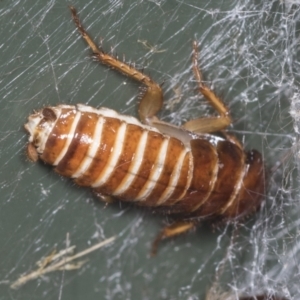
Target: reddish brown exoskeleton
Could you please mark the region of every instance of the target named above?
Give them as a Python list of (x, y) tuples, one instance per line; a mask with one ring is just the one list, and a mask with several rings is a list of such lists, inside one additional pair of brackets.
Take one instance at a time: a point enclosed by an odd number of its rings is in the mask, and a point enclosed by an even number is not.
[[(30, 133), (27, 155), (34, 161), (39, 158), (55, 167), (55, 171), (64, 176), (71, 177), (78, 185), (91, 187), (108, 202), (110, 195), (122, 201), (129, 201), (174, 215), (177, 221), (163, 229), (154, 243), (154, 249), (159, 240), (184, 232), (194, 227), (202, 217), (216, 217), (224, 219), (231, 219), (244, 216), (256, 210), (260, 205), (265, 186), (263, 161), (260, 153), (254, 150), (246, 152), (236, 138), (227, 134), (223, 131), (232, 121), (228, 109), (219, 97), (203, 83), (198, 64), (197, 43), (193, 42), (193, 70), (200, 92), (218, 112), (220, 116), (202, 118), (190, 121), (179, 127), (160, 121), (156, 116), (163, 103), (163, 94), (160, 86), (149, 77), (132, 67), (99, 49), (87, 33), (78, 18), (75, 8), (70, 7), (74, 21), (81, 35), (91, 49), (95, 58), (100, 62), (132, 78), (145, 86), (139, 106), (139, 116), (142, 123), (133, 117), (121, 115), (114, 111), (106, 108), (97, 109), (84, 105), (61, 105), (43, 108), (30, 116), (25, 128)], [(209, 134), (222, 131), (224, 138)]]

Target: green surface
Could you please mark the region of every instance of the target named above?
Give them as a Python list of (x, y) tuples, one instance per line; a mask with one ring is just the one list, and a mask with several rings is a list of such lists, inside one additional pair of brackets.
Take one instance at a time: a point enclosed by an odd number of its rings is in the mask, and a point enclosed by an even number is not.
[[(0, 1), (0, 129), (0, 189), (1, 193), (0, 222), (0, 299), (202, 299), (214, 280), (223, 258), (226, 263), (221, 275), (223, 287), (250, 292), (259, 289), (295, 290), (293, 267), (289, 266), (289, 275), (281, 277), (284, 261), (285, 238), (290, 232), (281, 234), (278, 241), (274, 242), (274, 236), (286, 227), (286, 214), (294, 205), (282, 205), (292, 198), (290, 184), (281, 180), (282, 169), (289, 173), (288, 165), (271, 174), (267, 205), (233, 236), (231, 227), (213, 231), (211, 226), (203, 226), (193, 233), (162, 244), (157, 257), (149, 258), (151, 242), (166, 220), (143, 209), (114, 205), (106, 207), (88, 190), (78, 188), (69, 180), (62, 178), (41, 163), (33, 164), (26, 159), (25, 148), (27, 138), (23, 125), (31, 111), (47, 105), (85, 103), (96, 107), (106, 106), (127, 114), (136, 115), (136, 100), (139, 85), (90, 60), (90, 53), (76, 31), (66, 1), (27, 1)], [(250, 148), (255, 148), (262, 152), (268, 166), (273, 166), (284, 157), (284, 150), (291, 146), (292, 122), (288, 114), (288, 108), (295, 71), (290, 67), (296, 54), (290, 39), (294, 9), (289, 10), (279, 1), (173, 1), (78, 1), (70, 3), (77, 8), (83, 23), (98, 43), (102, 37), (104, 49), (115, 53), (142, 68), (158, 82), (164, 82), (166, 105), (161, 115), (162, 119), (179, 124), (191, 118), (207, 114), (207, 110), (196, 96), (191, 69), (191, 46), (193, 38), (200, 43), (203, 72), (208, 81), (230, 106), (236, 124), (231, 130)], [(18, 290), (12, 290), (4, 282), (15, 280), (20, 274), (36, 267), (35, 263), (54, 248), (64, 249), (67, 232), (73, 245), (80, 251), (106, 238), (116, 235), (117, 239), (114, 244), (89, 255), (89, 261), (78, 271), (52, 273), (29, 283)], [(151, 52), (137, 40), (144, 40), (163, 51)]]

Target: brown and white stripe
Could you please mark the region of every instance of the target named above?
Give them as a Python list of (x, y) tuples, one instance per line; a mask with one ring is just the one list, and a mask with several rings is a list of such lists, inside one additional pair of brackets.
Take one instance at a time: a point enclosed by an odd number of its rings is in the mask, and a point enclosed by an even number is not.
[(197, 216), (222, 215), (226, 217), (233, 217), (244, 212), (251, 202), (259, 201), (264, 182), (263, 173), (263, 162), (260, 155), (256, 150), (246, 153), (237, 145), (227, 140), (216, 138), (207, 139), (203, 136), (190, 141), (189, 145), (183, 144), (179, 139), (160, 133), (156, 128), (142, 124), (135, 118), (118, 114), (113, 110), (105, 108), (96, 109), (89, 106), (79, 104), (75, 106), (62, 105), (45, 108), (30, 116), (25, 127), (30, 134), (29, 141), (35, 148), (40, 158), (45, 162), (54, 166), (56, 171), (64, 176), (73, 178), (77, 184), (93, 188), (98, 194), (114, 196), (124, 201), (131, 201), (143, 206), (167, 206), (170, 213), (192, 214)]
[(97, 109), (84, 105), (73, 106), (62, 105), (48, 108), (55, 112), (56, 120), (50, 122), (29, 121), (26, 128), (29, 132), (33, 131), (28, 124), (35, 123), (35, 128), (32, 140), (39, 143), (38, 151), (42, 160), (55, 166), (55, 170), (63, 176), (72, 177), (77, 184), (91, 187), (101, 194), (112, 195), (124, 200), (133, 201), (150, 206), (163, 205), (167, 202), (170, 204), (183, 198), (191, 184), (193, 165), (190, 150), (177, 139), (165, 136), (156, 129), (141, 123), (133, 117), (121, 115), (110, 109), (103, 108)]

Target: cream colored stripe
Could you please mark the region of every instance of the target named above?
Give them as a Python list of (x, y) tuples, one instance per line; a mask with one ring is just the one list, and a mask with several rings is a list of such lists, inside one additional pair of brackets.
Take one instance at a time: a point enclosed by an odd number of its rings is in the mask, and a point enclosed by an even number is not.
[(53, 165), (55, 166), (58, 165), (61, 160), (62, 160), (66, 153), (72, 141), (73, 140), (77, 125), (80, 119), (81, 115), (82, 114), (78, 111), (77, 111), (71, 127), (69, 132), (67, 136), (67, 139), (65, 144), (64, 147), (55, 161)]
[(191, 184), (193, 177), (194, 166), (193, 157), (191, 151), (187, 152), (187, 153), (189, 156), (189, 171), (187, 176), (188, 178), (184, 191), (182, 193), (177, 199), (174, 203), (178, 202), (179, 201), (185, 196), (187, 191)]
[(89, 147), (89, 148), (85, 157), (79, 167), (73, 175), (72, 178), (77, 178), (86, 172), (86, 171), (90, 166), (96, 154), (100, 144), (102, 135), (104, 120), (103, 116), (98, 116), (98, 118), (93, 135), (93, 140)]
[(146, 146), (148, 137), (148, 130), (144, 130), (141, 137), (137, 147), (137, 151), (135, 155), (128, 171), (128, 174), (124, 177), (122, 181), (116, 189), (114, 193), (114, 195), (118, 195), (125, 192), (128, 189), (135, 178), (143, 161)]
[[(210, 184), (210, 188), (207, 194), (202, 201), (200, 201), (198, 205), (194, 207), (192, 211), (196, 211), (198, 209), (205, 203), (206, 203), (210, 196), (215, 186), (216, 180), (217, 182), (219, 167), (219, 161), (217, 158), (216, 164), (215, 162), (215, 167), (213, 171), (212, 178)], [(215, 148), (213, 148), (217, 157), (218, 158), (218, 156), (217, 152)]]
[(177, 161), (175, 168), (174, 168), (170, 178), (170, 181), (167, 188), (164, 191), (156, 204), (157, 205), (161, 205), (165, 203), (173, 192), (177, 184), (180, 177), (182, 167), (187, 151), (187, 149), (186, 149), (182, 151)]
[(41, 137), (41, 141), (37, 150), (39, 153), (43, 153), (47, 141), (49, 136), (58, 120), (61, 114), (61, 110), (60, 108), (56, 108), (48, 107), (51, 109), (55, 112), (56, 118), (55, 122), (51, 121), (51, 124), (48, 120), (46, 127), (44, 124), (43, 129), (40, 136)]
[(118, 161), (120, 156), (122, 153), (126, 132), (127, 124), (124, 122), (122, 122), (120, 127), (119, 128), (117, 133), (112, 151), (112, 152), (109, 157), (108, 161), (103, 170), (96, 181), (92, 184), (92, 187), (96, 188), (106, 183), (110, 176), (113, 172), (116, 167)]
[(150, 131), (159, 132), (157, 128), (143, 124), (137, 119), (131, 116), (120, 114), (117, 112), (113, 110), (108, 108), (102, 107), (98, 109), (82, 104), (77, 104), (76, 106), (79, 111), (86, 112), (95, 113), (95, 114), (110, 118), (114, 118), (127, 123), (128, 124), (133, 124), (138, 126), (146, 130)]
[(241, 173), (239, 178), (229, 199), (225, 206), (222, 208), (220, 213), (223, 214), (224, 214), (227, 209), (232, 205), (235, 200), (237, 195), (240, 191), (240, 189), (242, 185), (245, 174), (247, 174), (248, 168), (249, 170), (249, 165), (245, 164), (244, 163), (244, 167), (242, 172), (239, 173)]
[(169, 138), (165, 138), (162, 144), (156, 160), (154, 165), (151, 171), (148, 179), (137, 196), (134, 200), (135, 201), (145, 201), (147, 197), (152, 191), (156, 185), (159, 178), (164, 167), (165, 161), (166, 156), (169, 142)]

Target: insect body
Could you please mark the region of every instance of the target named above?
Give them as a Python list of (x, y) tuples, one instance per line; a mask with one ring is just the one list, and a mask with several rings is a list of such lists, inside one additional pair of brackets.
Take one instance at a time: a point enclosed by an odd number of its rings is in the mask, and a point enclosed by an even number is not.
[(184, 145), (179, 139), (162, 134), (156, 128), (144, 125), (135, 118), (121, 115), (114, 111), (106, 108), (97, 109), (84, 105), (79, 104), (75, 106), (61, 105), (54, 107), (47, 107), (29, 117), (29, 122), (24, 126), (30, 134), (30, 145), (35, 147), (40, 158), (45, 162), (54, 166), (56, 171), (62, 175), (73, 178), (78, 185), (92, 187), (98, 194), (115, 196), (123, 200), (134, 201), (141, 205), (152, 206), (170, 206), (170, 212), (203, 216), (216, 215), (224, 215), (224, 217), (234, 217), (253, 209), (253, 205), (258, 206), (253, 201), (257, 196), (253, 191), (255, 187), (248, 183), (253, 171), (257, 172), (261, 167), (261, 156), (255, 151), (250, 152), (246, 156), (240, 147), (227, 140), (205, 136), (200, 139), (191, 139), (188, 146)]
[(56, 171), (64, 176), (71, 177), (80, 185), (92, 187), (102, 195), (112, 195), (125, 200), (134, 201), (148, 205), (166, 205), (184, 198), (191, 183), (193, 167), (191, 151), (181, 142), (177, 139), (163, 135), (157, 129), (142, 124), (135, 118), (121, 115), (114, 111), (106, 108), (97, 109), (79, 104), (75, 106), (62, 105), (55, 107), (48, 107), (29, 117), (29, 122), (24, 126), (31, 133), (31, 140), (43, 161), (54, 166)]
[[(201, 217), (219, 217), (227, 219), (243, 216), (256, 210), (260, 204), (264, 189), (264, 167), (261, 154), (254, 150), (246, 153), (236, 139), (222, 131), (231, 123), (229, 111), (220, 98), (204, 84), (198, 67), (197, 46), (193, 43), (193, 69), (200, 91), (221, 116), (192, 120), (179, 127), (161, 121), (155, 116), (162, 106), (163, 98), (160, 86), (149, 77), (98, 48), (81, 25), (75, 9), (71, 7), (73, 18), (80, 33), (92, 50), (96, 59), (145, 85), (145, 89), (139, 106), (139, 116), (143, 123), (132, 117), (121, 115), (114, 111), (106, 108), (97, 109), (79, 104), (75, 106), (61, 105), (43, 108), (30, 116), (25, 127), (29, 133), (28, 156), (33, 160), (41, 159), (46, 163), (55, 166), (55, 170), (62, 175), (73, 178), (77, 184), (93, 188), (98, 194), (113, 196), (123, 201), (132, 201), (138, 204), (159, 209), (178, 217), (178, 221), (163, 230), (157, 240), (183, 232), (195, 226), (195, 221)], [(211, 132), (223, 132), (224, 138), (208, 134)]]

